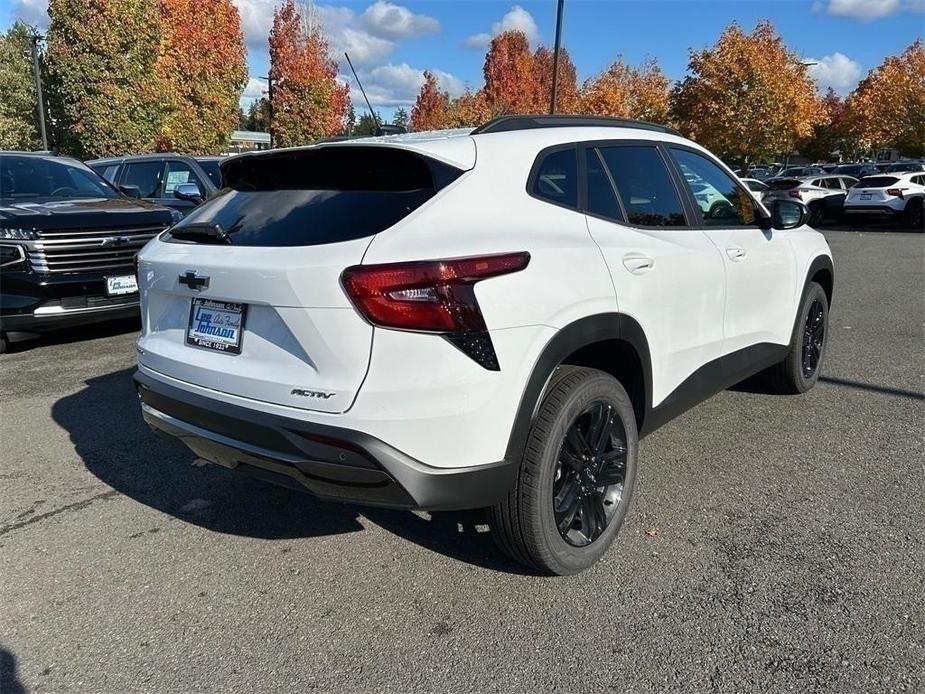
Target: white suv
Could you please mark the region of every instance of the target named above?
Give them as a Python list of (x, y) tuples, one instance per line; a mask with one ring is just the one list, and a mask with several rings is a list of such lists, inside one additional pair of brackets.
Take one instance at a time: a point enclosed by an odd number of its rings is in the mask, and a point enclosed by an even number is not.
[(849, 192), (844, 204), (845, 215), (858, 216), (883, 216), (901, 219), (903, 223), (913, 228), (923, 228), (923, 199), (925, 199), (925, 172), (909, 172), (907, 173), (889, 173), (862, 178)]
[[(668, 128), (631, 121), (570, 117), (501, 117), (476, 129), (336, 142), (236, 157), (223, 164), (225, 189), (142, 250), (138, 265), (143, 313), (136, 378), (144, 416), (153, 427), (178, 437), (202, 459), (338, 500), (392, 507), (437, 510), (489, 507), (498, 543), (513, 557), (541, 571), (566, 575), (588, 567), (604, 553), (621, 525), (633, 490), (639, 438), (716, 392), (767, 368), (780, 390), (797, 394), (814, 386), (823, 360), (834, 270), (825, 238), (805, 225), (806, 206), (782, 200), (770, 214), (716, 157)], [(698, 199), (684, 174), (722, 193), (726, 204)]]

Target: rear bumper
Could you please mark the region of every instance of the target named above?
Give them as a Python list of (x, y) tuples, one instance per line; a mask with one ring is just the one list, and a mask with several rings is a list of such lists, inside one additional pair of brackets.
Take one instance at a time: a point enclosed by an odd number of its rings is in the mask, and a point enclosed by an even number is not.
[(885, 205), (845, 205), (843, 209), (844, 213), (848, 215), (883, 216), (894, 216), (902, 213), (902, 210), (893, 208)]
[(201, 396), (164, 383), (137, 371), (134, 379), (141, 401), (143, 418), (151, 427), (181, 441), (202, 459), (279, 484), (309, 492), (323, 499), (393, 508), (433, 510), (452, 510), (481, 508), (497, 502), (513, 485), (516, 466), (505, 461), (472, 467), (446, 469), (427, 466), (366, 433), (261, 412)]

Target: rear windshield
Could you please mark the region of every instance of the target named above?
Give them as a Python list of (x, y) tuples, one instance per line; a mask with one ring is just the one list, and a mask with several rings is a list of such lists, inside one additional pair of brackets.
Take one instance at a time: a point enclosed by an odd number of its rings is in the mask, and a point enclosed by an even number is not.
[(771, 190), (787, 190), (799, 186), (802, 181), (795, 179), (778, 179), (765, 182)]
[(854, 187), (859, 188), (881, 188), (893, 185), (899, 182), (898, 178), (886, 176), (870, 176), (860, 180)]
[(220, 165), (220, 161), (215, 159), (209, 159), (205, 160), (196, 160), (212, 182), (217, 188), (221, 187), (222, 183)]
[(415, 153), (395, 148), (368, 146), (332, 146), (309, 149), (240, 156), (228, 161), (223, 168), (225, 189), (196, 209), (170, 231), (175, 241), (223, 243), (244, 246), (309, 246), (347, 241), (373, 235), (390, 227), (405, 217), (462, 174), (461, 170)]

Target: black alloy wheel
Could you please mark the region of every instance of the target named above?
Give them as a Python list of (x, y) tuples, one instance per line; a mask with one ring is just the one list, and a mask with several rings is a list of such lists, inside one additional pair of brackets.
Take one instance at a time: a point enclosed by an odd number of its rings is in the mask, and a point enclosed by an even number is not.
[(586, 546), (597, 540), (609, 525), (623, 499), (627, 459), (626, 432), (622, 421), (613, 405), (603, 401), (595, 401), (587, 406), (570, 425), (560, 447), (553, 485), (553, 506), (555, 522), (561, 536), (569, 544), (576, 547)]
[(825, 320), (824, 309), (820, 301), (814, 300), (810, 306), (805, 320), (802, 345), (802, 370), (804, 377), (811, 378), (815, 373), (820, 361), (825, 337)]

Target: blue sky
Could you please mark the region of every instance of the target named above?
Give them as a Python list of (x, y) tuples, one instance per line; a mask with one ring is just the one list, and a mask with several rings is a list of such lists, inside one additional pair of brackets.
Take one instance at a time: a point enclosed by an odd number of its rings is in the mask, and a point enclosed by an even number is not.
[[(635, 65), (648, 57), (656, 58), (672, 80), (684, 77), (690, 48), (699, 49), (711, 45), (729, 22), (736, 21), (749, 31), (760, 19), (773, 21), (789, 46), (806, 59), (819, 62), (811, 70), (822, 88), (832, 85), (839, 93), (846, 93), (887, 55), (898, 53), (925, 32), (925, 0), (566, 0), (562, 39), (577, 66), (580, 80), (591, 76), (608, 66), (618, 54)], [(450, 93), (459, 93), (467, 84), (476, 90), (481, 84), (485, 45), (492, 35), (509, 28), (523, 29), (534, 43), (553, 44), (555, 1), (437, 0), (393, 0), (326, 2), (316, 1), (313, 16), (327, 29), (334, 55), (340, 57), (342, 74), (348, 72), (341, 55), (347, 48), (375, 107), (389, 118), (397, 107), (411, 108), (425, 69), (434, 70)], [(266, 87), (256, 76), (267, 75), (266, 38), (276, 0), (234, 0), (240, 9), (248, 47), (251, 78), (242, 100), (246, 104)], [(19, 18), (43, 26), (47, 21), (45, 0), (0, 0), (0, 30)], [(358, 113), (363, 109), (359, 93), (353, 95)]]

